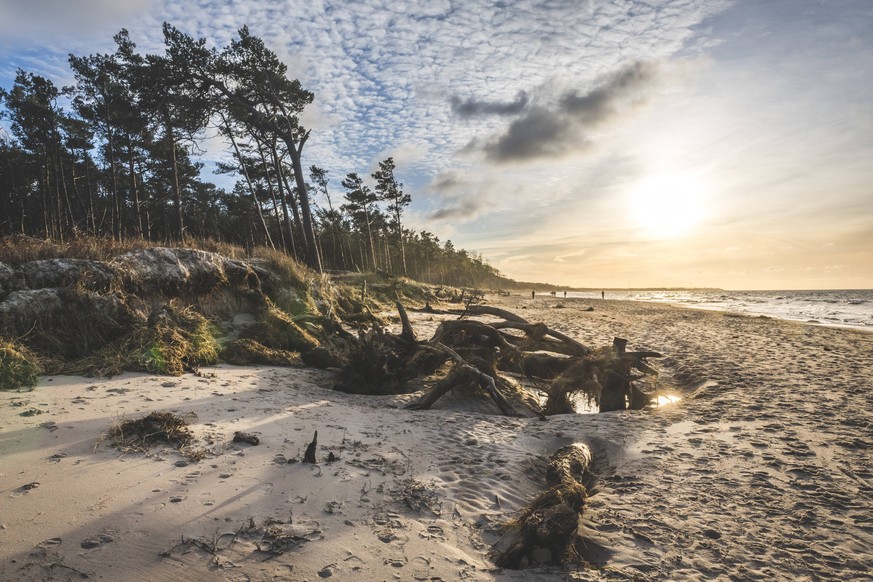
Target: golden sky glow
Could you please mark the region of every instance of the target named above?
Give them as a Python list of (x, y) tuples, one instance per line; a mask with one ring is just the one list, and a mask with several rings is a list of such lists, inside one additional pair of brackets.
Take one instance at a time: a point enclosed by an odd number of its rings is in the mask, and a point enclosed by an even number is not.
[[(273, 47), (316, 98), (302, 120), (313, 130), (303, 162), (327, 168), (335, 192), (347, 172), (370, 173), (382, 158), (394, 156), (400, 177), (413, 197), (406, 224), (483, 255), (503, 273), (515, 279), (591, 287), (710, 286), (736, 289), (873, 288), (873, 2), (858, 0), (615, 0), (517, 1), (512, 3), (378, 0), (362, 3), (258, 0), (185, 2), (178, 0), (44, 2), (0, 1), (0, 86), (9, 87), (17, 67), (48, 76), (59, 86), (71, 83), (65, 55), (113, 51), (111, 36), (125, 26), (143, 51), (161, 51), (160, 23), (165, 20), (220, 47), (244, 24)], [(227, 146), (216, 139), (202, 158), (208, 165), (227, 156)]]

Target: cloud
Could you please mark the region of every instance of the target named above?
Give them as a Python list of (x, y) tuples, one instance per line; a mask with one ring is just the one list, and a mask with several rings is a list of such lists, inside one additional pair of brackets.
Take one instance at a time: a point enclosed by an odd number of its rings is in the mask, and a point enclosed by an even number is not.
[(115, 0), (40, 0), (36, 2), (28, 0), (0, 0), (0, 32), (6, 41), (28, 40), (35, 35), (40, 36), (51, 35), (71, 36), (81, 29), (104, 29), (117, 26), (129, 18), (147, 12), (155, 3), (151, 0), (126, 0), (122, 2)]
[(457, 116), (464, 118), (476, 117), (494, 115), (503, 116), (514, 115), (522, 112), (527, 107), (529, 100), (527, 93), (523, 91), (519, 91), (515, 99), (509, 102), (491, 101), (480, 101), (471, 97), (465, 100), (463, 100), (456, 96), (451, 97), (450, 102), (452, 112)]
[(560, 255), (554, 257), (553, 262), (563, 263), (567, 261), (566, 260), (571, 258), (584, 256), (588, 253), (588, 249), (580, 249), (578, 250), (564, 253)]
[(427, 215), (429, 219), (435, 221), (444, 221), (463, 222), (478, 216), (482, 210), (488, 206), (487, 196), (474, 194), (481, 189), (481, 184), (475, 184), (468, 179), (461, 170), (446, 170), (434, 177), (426, 187), (425, 190), (437, 196), (439, 207)]
[[(552, 107), (536, 106), (529, 109), (526, 115), (510, 123), (504, 133), (488, 141), (482, 147), (488, 160), (495, 162), (521, 161), (547, 157), (556, 157), (592, 146), (587, 133), (628, 116), (644, 102), (647, 92), (651, 91), (657, 79), (657, 66), (648, 62), (638, 61), (617, 71), (601, 80), (595, 88), (582, 94), (574, 90), (563, 93)], [(472, 147), (479, 143), (474, 141)]]
[(631, 103), (638, 102), (642, 99), (641, 94), (647, 90), (657, 75), (656, 67), (650, 62), (635, 62), (607, 78), (596, 88), (585, 94), (580, 95), (575, 90), (566, 94), (560, 99), (560, 109), (580, 122), (591, 125), (603, 123), (621, 114), (623, 106), (627, 107)]
[(453, 169), (441, 172), (433, 178), (427, 188), (428, 190), (439, 193), (449, 193), (454, 192), (461, 188), (467, 184), (462, 171)]
[(483, 209), (484, 204), (480, 198), (465, 198), (456, 201), (455, 205), (442, 208), (430, 214), (429, 218), (433, 220), (454, 220), (452, 219), (466, 220), (476, 215)]
[(489, 160), (498, 162), (515, 161), (561, 155), (572, 149), (578, 149), (586, 143), (579, 131), (567, 123), (567, 117), (560, 112), (540, 107), (530, 109), (527, 115), (511, 123), (504, 134), (485, 144), (484, 149)]

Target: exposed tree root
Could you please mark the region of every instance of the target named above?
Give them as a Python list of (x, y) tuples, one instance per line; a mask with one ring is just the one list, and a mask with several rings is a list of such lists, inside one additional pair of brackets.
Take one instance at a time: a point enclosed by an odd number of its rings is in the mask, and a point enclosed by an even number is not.
[[(661, 356), (655, 352), (626, 352), (626, 340), (617, 337), (611, 347), (592, 349), (542, 323), (532, 323), (508, 311), (490, 306), (469, 304), (463, 309), (454, 310), (460, 319), (442, 321), (430, 340), (418, 340), (404, 306), (397, 302), (402, 332), (392, 334), (377, 326), (353, 336), (336, 323), (337, 332), (329, 347), (317, 349), (303, 355), (306, 363), (342, 369), (342, 381), (336, 388), (349, 392), (369, 394), (391, 394), (415, 391), (418, 387), (414, 382), (438, 372), (442, 375), (427, 392), (407, 407), (414, 409), (428, 409), (450, 390), (457, 389), (483, 393), (492, 399), (503, 414), (515, 416), (541, 416), (574, 412), (573, 396), (580, 392), (599, 405), (602, 412), (644, 406), (647, 402), (645, 394), (633, 386), (633, 369), (646, 374), (658, 373), (645, 362), (647, 358)], [(545, 404), (541, 404), (531, 392), (514, 384), (506, 375), (515, 375), (545, 396)], [(502, 321), (488, 323), (470, 318), (472, 316), (500, 317)]]

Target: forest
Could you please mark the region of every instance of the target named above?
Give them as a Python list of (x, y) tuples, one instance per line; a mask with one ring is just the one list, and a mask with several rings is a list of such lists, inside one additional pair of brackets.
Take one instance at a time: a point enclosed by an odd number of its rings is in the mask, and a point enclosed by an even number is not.
[[(11, 89), (0, 89), (0, 236), (22, 235), (63, 242), (81, 237), (147, 241), (182, 246), (188, 241), (210, 239), (251, 248), (261, 246), (283, 251), (316, 271), (376, 271), (454, 286), (494, 287), (509, 283), (478, 254), (459, 249), (424, 230), (417, 232), (404, 226), (404, 214), (412, 199), (397, 179), (394, 159), (387, 157), (369, 177), (352, 170), (338, 180), (342, 189), (335, 191), (328, 170), (302, 160), (312, 132), (300, 124), (301, 113), (315, 96), (290, 77), (278, 56), (244, 26), (226, 48), (210, 48), (205, 38), (196, 39), (164, 23), (164, 54), (141, 54), (125, 29), (114, 36), (115, 53), (68, 57), (75, 85), (60, 88), (47, 78), (19, 69)], [(196, 159), (204, 150), (207, 131), (218, 131), (231, 155), (216, 171), (237, 178), (230, 192), (202, 179), (203, 163)]]

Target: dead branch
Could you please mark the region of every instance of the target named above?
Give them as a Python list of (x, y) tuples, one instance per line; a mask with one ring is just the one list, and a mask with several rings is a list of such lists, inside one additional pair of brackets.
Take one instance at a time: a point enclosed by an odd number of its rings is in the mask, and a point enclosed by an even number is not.
[(411, 344), (416, 341), (414, 331), (411, 325), (407, 314), (401, 302), (397, 301), (396, 304), (402, 325), (402, 329), (400, 337), (404, 342)]
[(591, 350), (585, 346), (562, 333), (553, 330), (540, 323), (536, 324), (525, 323), (521, 323), (510, 321), (505, 321), (491, 325), (496, 329), (518, 329), (525, 332), (531, 340), (538, 341), (543, 340), (545, 336), (550, 336), (556, 339), (560, 342), (569, 346), (570, 351), (569, 355), (583, 356), (588, 354)]
[(306, 450), (304, 454), (303, 462), (305, 463), (316, 464), (317, 462), (316, 458), (317, 440), (317, 430), (316, 430), (313, 437), (312, 441), (308, 445)]
[(469, 305), (463, 313), (465, 315), (491, 315), (502, 318), (508, 322), (513, 322), (521, 324), (528, 324), (529, 322), (525, 319), (507, 310), (487, 305)]

